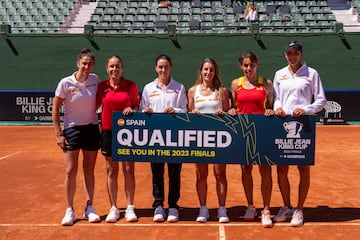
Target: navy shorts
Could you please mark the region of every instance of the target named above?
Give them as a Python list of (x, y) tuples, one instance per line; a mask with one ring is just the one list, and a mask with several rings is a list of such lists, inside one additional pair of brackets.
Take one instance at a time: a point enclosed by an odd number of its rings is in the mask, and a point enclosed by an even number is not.
[(99, 149), (100, 147), (100, 133), (99, 126), (96, 124), (88, 124), (90, 125), (75, 126), (64, 130), (63, 133), (66, 140), (67, 141), (67, 145), (65, 150), (69, 150), (69, 151), (81, 149), (84, 150), (94, 151)]
[(111, 130), (101, 131), (101, 151), (104, 156), (111, 157), (112, 155), (112, 132)]

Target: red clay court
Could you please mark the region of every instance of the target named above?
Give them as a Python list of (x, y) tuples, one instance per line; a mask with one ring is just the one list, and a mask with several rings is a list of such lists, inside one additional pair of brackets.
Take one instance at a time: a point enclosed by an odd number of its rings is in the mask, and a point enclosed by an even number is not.
[[(273, 228), (267, 230), (261, 226), (260, 219), (254, 222), (246, 222), (242, 219), (246, 203), (241, 180), (240, 165), (227, 165), (228, 187), (227, 209), (231, 222), (227, 224), (219, 224), (216, 219), (217, 201), (215, 189), (215, 181), (209, 164), (208, 191), (208, 204), (211, 216), (210, 221), (204, 224), (195, 222), (199, 206), (195, 186), (195, 164), (183, 164), (180, 206), (180, 221), (176, 223), (152, 223), (153, 212), (152, 208), (151, 175), (149, 163), (136, 163), (136, 187), (135, 206), (139, 221), (135, 223), (127, 223), (123, 217), (125, 202), (122, 174), (119, 175), (119, 187), (118, 206), (121, 207), (122, 217), (116, 224), (101, 223), (91, 224), (81, 219), (85, 202), (83, 189), (81, 168), (79, 168), (77, 190), (75, 198), (75, 210), (79, 221), (69, 228), (59, 225), (66, 208), (63, 189), (64, 175), (63, 153), (56, 147), (53, 126), (0, 126), (0, 166), (1, 170), (0, 195), (0, 240), (19, 239), (23, 240), (38, 239), (84, 239), (88, 240), (105, 239), (147, 240), (152, 239), (193, 239), (220, 240), (253, 239), (359, 239), (360, 233), (360, 125), (332, 126), (317, 125), (315, 163), (311, 170), (312, 177), (310, 191), (304, 208), (305, 226), (297, 228), (290, 227), (288, 223), (275, 223)], [(104, 157), (99, 153), (95, 172), (96, 178), (95, 198), (94, 207), (104, 221), (109, 209), (109, 202), (105, 185), (106, 175)], [(273, 167), (272, 215), (276, 213), (282, 202), (276, 179), (276, 168)], [(253, 171), (254, 183), (254, 198), (257, 208), (262, 208), (259, 170), (255, 166)], [(289, 173), (292, 189), (292, 204), (296, 205), (297, 195), (298, 173), (296, 167), (291, 167)]]

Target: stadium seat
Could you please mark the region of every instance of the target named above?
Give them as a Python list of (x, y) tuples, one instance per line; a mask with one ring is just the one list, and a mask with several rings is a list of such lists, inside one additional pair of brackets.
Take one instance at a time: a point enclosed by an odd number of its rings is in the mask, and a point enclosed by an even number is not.
[(222, 0), (221, 3), (222, 6), (224, 7), (228, 7), (232, 5), (232, 1), (230, 0)]
[(167, 21), (163, 20), (157, 20), (155, 23), (156, 30), (157, 29), (163, 29), (167, 28)]
[(192, 30), (200, 30), (200, 21), (198, 20), (190, 20), (188, 24), (188, 25), (191, 31)]
[(278, 13), (289, 14), (290, 12), (290, 7), (286, 5), (282, 5), (278, 7)]
[(200, 0), (191, 0), (191, 7), (193, 7), (198, 8), (202, 6), (200, 5), (202, 5)]
[(213, 28), (213, 23), (210, 21), (202, 21), (201, 24), (201, 30), (212, 30)]

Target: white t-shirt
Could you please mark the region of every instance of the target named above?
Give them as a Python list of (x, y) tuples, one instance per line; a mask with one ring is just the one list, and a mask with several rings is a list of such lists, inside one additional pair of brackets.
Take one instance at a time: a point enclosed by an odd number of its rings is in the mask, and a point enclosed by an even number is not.
[(274, 78), (273, 83), (275, 95), (274, 110), (282, 107), (286, 114), (291, 115), (295, 108), (301, 108), (305, 110), (305, 114), (312, 115), (322, 110), (326, 104), (326, 100), (324, 91), (319, 74), (316, 70), (312, 68), (307, 66), (304, 62), (302, 67), (298, 69), (294, 75), (291, 74), (287, 66), (277, 71)]
[(183, 84), (178, 82), (173, 79), (171, 79), (169, 83), (165, 89), (161, 89), (158, 85), (158, 79), (156, 78), (155, 80), (145, 85), (145, 86), (142, 92), (142, 97), (140, 106), (140, 110), (143, 111), (148, 107), (152, 108), (154, 112), (162, 113), (168, 107), (174, 108), (175, 112), (179, 113), (183, 113), (187, 112), (187, 98)]
[(64, 129), (70, 128), (70, 127), (83, 125), (94, 124), (98, 124), (98, 117), (96, 111), (96, 97), (97, 87), (100, 81), (100, 80), (96, 74), (91, 73), (88, 78), (84, 83), (79, 83), (75, 78), (75, 72), (73, 75), (63, 78), (59, 83), (57, 87), (54, 95), (63, 99), (64, 99)]

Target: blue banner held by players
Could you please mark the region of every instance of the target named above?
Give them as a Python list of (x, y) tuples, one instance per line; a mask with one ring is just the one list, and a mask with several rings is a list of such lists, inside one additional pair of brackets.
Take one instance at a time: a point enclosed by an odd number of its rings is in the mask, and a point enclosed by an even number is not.
[(166, 162), (201, 163), (222, 163), (233, 164), (237, 163), (253, 165), (314, 165), (315, 137), (315, 116), (305, 116), (294, 118), (289, 116), (282, 118), (276, 116), (268, 117), (261, 115), (252, 115), (242, 114), (234, 116), (229, 115), (217, 116), (213, 114), (203, 114), (199, 115), (184, 113), (171, 114), (153, 113), (155, 114), (135, 113), (127, 117), (120, 112), (113, 112), (113, 129), (112, 156), (114, 161)]

